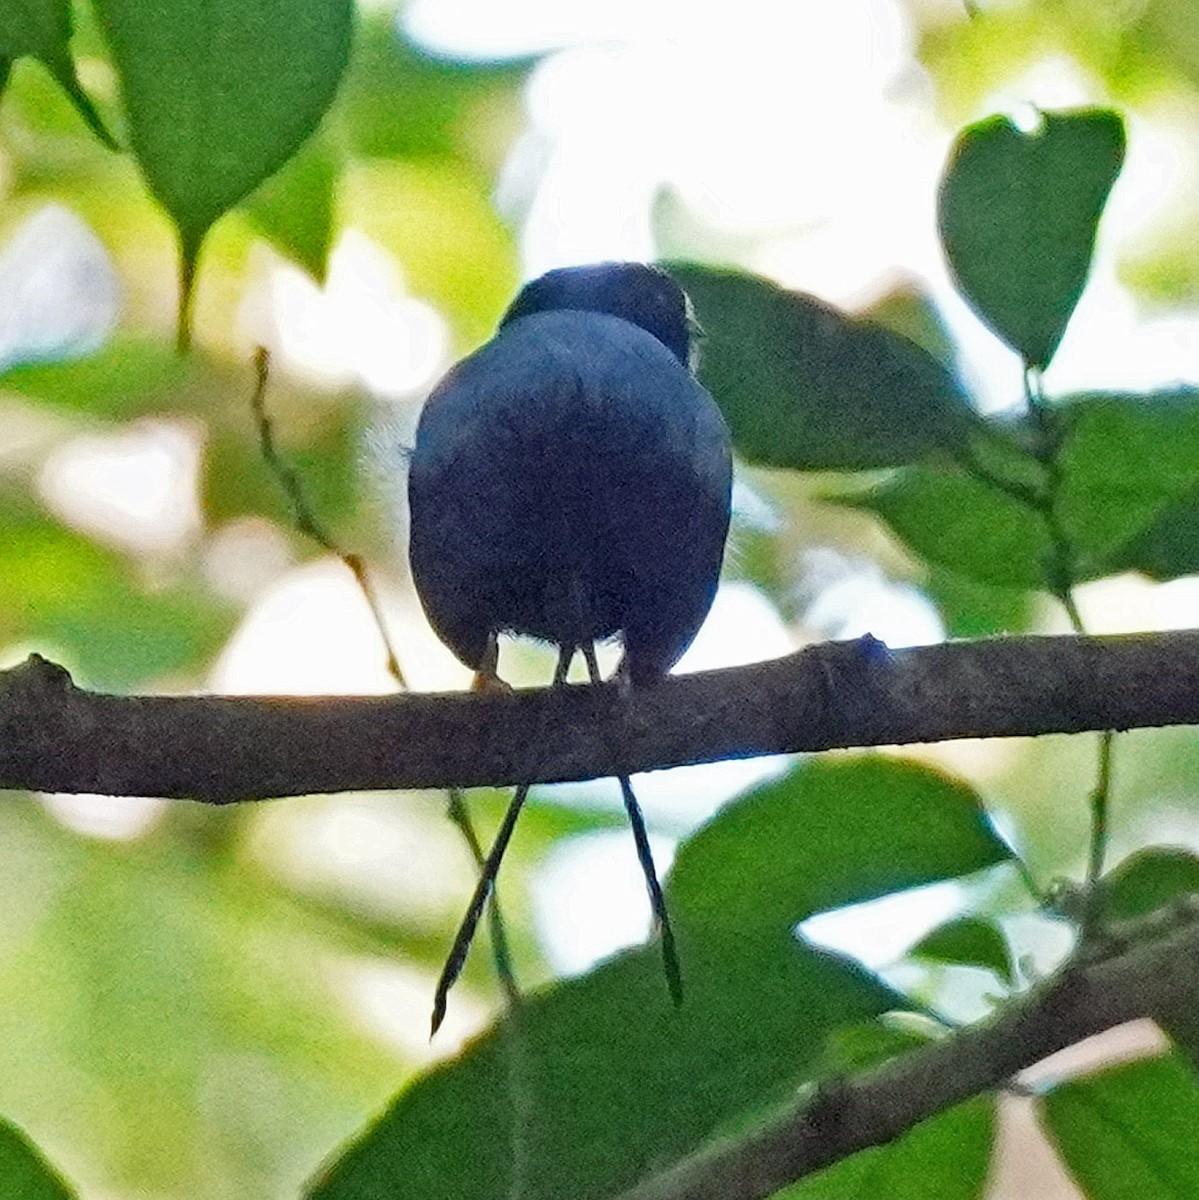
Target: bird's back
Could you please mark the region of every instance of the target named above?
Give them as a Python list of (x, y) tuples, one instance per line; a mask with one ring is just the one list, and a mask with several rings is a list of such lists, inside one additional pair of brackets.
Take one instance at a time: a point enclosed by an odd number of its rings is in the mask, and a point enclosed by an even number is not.
[(633, 677), (664, 674), (690, 642), (712, 601), (727, 527), (731, 479), (728, 434), (715, 404), (676, 357), (650, 333), (620, 318), (592, 312), (547, 311), (520, 318), (452, 370), (429, 398), (418, 428), (409, 484), (412, 525), (410, 556), (417, 589), (435, 630), (468, 665), (480, 666), (489, 634), (507, 630), (564, 645), (582, 645), (623, 631)]

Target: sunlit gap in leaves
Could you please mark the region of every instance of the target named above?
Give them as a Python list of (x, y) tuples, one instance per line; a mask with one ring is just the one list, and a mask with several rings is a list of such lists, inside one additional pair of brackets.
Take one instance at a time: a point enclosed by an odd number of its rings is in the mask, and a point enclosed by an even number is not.
[(407, 293), (399, 262), (363, 234), (353, 229), (346, 232), (331, 254), (326, 282), (323, 287), (295, 265), (272, 255), (265, 271), (243, 304), (240, 324), (249, 342), (269, 348), (275, 369), (292, 373), (327, 388), (360, 385), (379, 400), (417, 399), (449, 362), (449, 335), (446, 321), (435, 308)]
[[(838, 5), (778, 5), (759, 0), (746, 5), (698, 7), (667, 0), (565, 9), (549, 0), (528, 0), (498, 9), (476, 0), (416, 0), (400, 16), (407, 34), (436, 54), (485, 61), (549, 50), (532, 75), (526, 98), (530, 126), (510, 154), (498, 198), (510, 216), (521, 221), (525, 274), (578, 261), (703, 252), (852, 308), (865, 307), (903, 282), (915, 280), (940, 308), (960, 353), (960, 366), (984, 411), (1015, 407), (1020, 401), (1019, 363), (973, 316), (951, 286), (935, 232), (932, 199), (952, 134), (915, 52), (909, 14), (893, 0), (850, 0)], [(1102, 224), (1092, 278), (1045, 382), (1050, 395), (1096, 387), (1138, 390), (1199, 378), (1199, 312), (1158, 314), (1137, 302), (1116, 268), (1145, 253), (1171, 219), (1171, 198), (1193, 194), (1195, 169), (1186, 117), (1159, 109), (1131, 116), (1136, 132)], [(1094, 74), (1057, 51), (1036, 61), (985, 99), (979, 113), (1109, 102)], [(714, 64), (719, 64), (721, 87), (710, 86)]]
[(20, 364), (79, 357), (98, 348), (115, 327), (120, 305), (120, 287), (112, 261), (96, 234), (74, 213), (59, 204), (47, 204), (19, 223), (7, 238), (0, 252), (0, 372)]
[(202, 525), (198, 491), (203, 430), (199, 423), (179, 418), (145, 418), (111, 432), (80, 434), (59, 444), (44, 460), (37, 482), (39, 495), (47, 508), (65, 524), (97, 540), (143, 556), (161, 556), (180, 551), (199, 535)]

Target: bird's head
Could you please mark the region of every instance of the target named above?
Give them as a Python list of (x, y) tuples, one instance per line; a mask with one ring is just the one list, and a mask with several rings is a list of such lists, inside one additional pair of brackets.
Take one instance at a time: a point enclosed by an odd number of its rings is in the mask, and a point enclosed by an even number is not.
[(499, 323), (501, 328), (520, 318), (542, 312), (568, 310), (601, 313), (623, 319), (644, 329), (667, 347), (685, 367), (691, 368), (693, 336), (698, 330), (686, 295), (672, 277), (659, 268), (636, 262), (612, 262), (552, 270), (524, 286)]

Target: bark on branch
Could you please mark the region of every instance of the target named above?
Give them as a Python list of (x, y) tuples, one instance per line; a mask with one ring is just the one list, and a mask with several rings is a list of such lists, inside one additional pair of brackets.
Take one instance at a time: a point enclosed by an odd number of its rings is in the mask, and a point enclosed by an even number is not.
[(220, 803), (287, 795), (355, 790), (491, 785), (585, 779), (754, 755), (982, 737), (1019, 736), (1199, 723), (1199, 631), (1110, 637), (1012, 637), (890, 651), (872, 638), (820, 645), (767, 663), (671, 678), (624, 696), (615, 685), (520, 691), (507, 695), (456, 694), (309, 698), (192, 696), (115, 696), (75, 688), (66, 672), (36, 656), (0, 675), (0, 788), (172, 797)]
[(784, 1187), (858, 1151), (889, 1142), (927, 1118), (967, 1098), (1000, 1087), (1019, 1072), (1060, 1049), (1129, 1020), (1176, 1011), (1192, 1011), (1199, 998), (1199, 895), (1125, 925), (1039, 988), (1007, 1005), (989, 1022), (962, 1029), (951, 1036), (867, 1072), (817, 1090), (767, 1126), (739, 1140), (716, 1145), (625, 1193), (619, 1200), (763, 1200)]

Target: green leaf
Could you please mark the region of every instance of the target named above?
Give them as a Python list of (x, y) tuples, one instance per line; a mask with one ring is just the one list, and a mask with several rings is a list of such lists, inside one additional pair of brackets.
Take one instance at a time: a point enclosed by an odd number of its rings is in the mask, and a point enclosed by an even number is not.
[(986, 585), (1031, 588), (1044, 587), (1052, 544), (1042, 518), (1028, 506), (982, 481), (950, 467), (914, 466), (865, 491), (836, 497), (836, 503), (871, 511), (888, 524), (898, 537), (928, 563), (955, 571)]
[(1113, 568), (1139, 571), (1154, 580), (1165, 581), (1199, 573), (1199, 490), (1161, 510), (1151, 523), (1111, 556)]
[(1199, 893), (1199, 857), (1181, 848), (1160, 846), (1139, 851), (1126, 859), (1102, 879), (1103, 913), (1107, 920), (1128, 919), (1144, 915), (1183, 896)]
[(182, 361), (170, 351), (169, 346), (157, 340), (125, 336), (115, 338), (93, 354), (63, 362), (20, 365), (0, 375), (0, 393), (13, 393), (39, 404), (109, 420), (125, 420), (182, 407), (181, 398), (213, 384), (211, 374), (194, 358)]
[(797, 469), (860, 469), (903, 464), (964, 443), (973, 419), (957, 379), (926, 350), (879, 324), (851, 317), (810, 296), (784, 290), (766, 280), (738, 272), (677, 263), (669, 268), (690, 297), (702, 329), (698, 377), (720, 405), (740, 455), (752, 463)]
[(180, 341), (186, 344), (190, 286), (201, 241), (214, 222), (284, 164), (316, 128), (331, 101), (348, 58), (353, 18), (352, 0), (190, 0), (97, 0), (96, 8), (121, 80), (133, 148), (151, 189), (178, 227), (182, 257)]
[(952, 639), (987, 637), (1005, 633), (1020, 633), (1032, 629), (1036, 619), (1035, 607), (1026, 590), (1013, 587), (998, 587), (984, 584), (956, 571), (930, 566), (921, 585), (923, 591), (936, 606), (944, 622), (947, 638)]
[(0, 92), (2, 92), (12, 60), (25, 56), (34, 57), (45, 66), (87, 124), (101, 142), (111, 149), (118, 149), (117, 144), (106, 128), (92, 101), (81, 86), (69, 47), (72, 31), (70, 0), (6, 0), (0, 15)]
[(1110, 570), (1132, 538), (1149, 528), (1160, 515), (1199, 486), (1199, 392), (1190, 388), (1146, 394), (1084, 394), (1067, 398), (1058, 406), (1069, 432), (1059, 457), (1063, 476), (1060, 510), (1068, 535), (1086, 559), (1092, 574)]
[(1042, 1099), (1042, 1121), (1070, 1170), (1091, 1200), (1191, 1200), (1199, 1194), (1199, 1081), (1177, 1057), (1165, 1056), (1124, 1065), (1057, 1087)]
[(0, 643), (20, 642), (44, 649), (49, 655), (63, 658), (82, 684), (128, 688), (169, 672), (199, 669), (227, 638), (234, 624), (234, 613), (199, 586), (146, 587), (134, 570), (117, 555), (27, 508), (0, 505), (0, 624)]
[[(1183, 389), (1151, 394), (1084, 394), (1065, 398), (1054, 408), (1067, 433), (1057, 458), (1061, 478), (1056, 509), (1063, 530), (1074, 552), (1079, 579), (1096, 578), (1138, 565), (1138, 555), (1163, 543), (1151, 540), (1168, 514), (1183, 517), (1199, 483), (1199, 392)], [(874, 511), (912, 549), (928, 562), (993, 586), (1045, 587), (1052, 546), (1044, 518), (1034, 507), (958, 467), (917, 465), (905, 469), (866, 491), (837, 497), (837, 502)], [(1178, 567), (1196, 553), (1194, 532), (1175, 525), (1171, 552)], [(1008, 461), (988, 467), (1024, 486), (1035, 484), (1008, 453)], [(978, 437), (974, 450), (980, 454), (986, 442)]]
[(588, 975), (526, 1000), (517, 1013), (473, 1044), (461, 1057), (415, 1083), (380, 1120), (327, 1169), (307, 1194), (313, 1200), (394, 1200), (399, 1195), (431, 1200), (504, 1200), (517, 1191), (527, 1200), (588, 1200), (618, 1194), (646, 1174), (695, 1149), (722, 1126), (781, 1101), (804, 1077), (805, 1069), (837, 1023), (863, 1020), (895, 1005), (896, 996), (843, 961), (804, 946), (788, 935), (701, 940), (684, 933), (679, 937), (688, 995), (676, 1010), (666, 995), (657, 947), (646, 947), (611, 961)]
[(941, 238), (956, 283), (983, 320), (1033, 367), (1043, 368), (1053, 356), (1085, 284), (1100, 215), (1123, 161), (1125, 142), (1123, 122), (1118, 113), (1100, 108), (1067, 112), (1043, 112), (1032, 130), (1021, 130), (1005, 116), (994, 116), (964, 129), (956, 141), (940, 188), (938, 213)]
[(354, 51), (336, 109), (354, 155), (363, 159), (470, 161), (490, 173), (501, 160), (507, 143), (522, 126), (521, 95), (533, 58), (497, 63), (447, 61), (415, 46), (397, 28), (393, 7), (363, 10), (355, 38)]
[(52, 1169), (39, 1152), (16, 1127), (0, 1119), (0, 1200), (74, 1200), (75, 1194)]
[(787, 930), (814, 913), (968, 873), (1010, 859), (1012, 851), (997, 837), (973, 789), (928, 767), (893, 758), (865, 755), (842, 761), (807, 760), (783, 778), (757, 788), (724, 809), (680, 848), (666, 888), (675, 923), (681, 927), (727, 930)]
[[(1199, 894), (1199, 857), (1181, 848), (1163, 846), (1144, 849), (1127, 858), (1101, 881), (1104, 918), (1108, 920), (1129, 919), (1144, 915), (1183, 897)], [(1155, 1010), (1150, 1014), (1199, 1072), (1199, 1015), (1191, 1002), (1184, 1003), (1169, 1009)]]
[(975, 1098), (918, 1125), (887, 1146), (863, 1151), (804, 1181), (778, 1193), (774, 1200), (971, 1200), (984, 1195), (995, 1136), (995, 1102), (989, 1098)]
[(949, 965), (977, 967), (992, 972), (1010, 986), (1014, 984), (1014, 968), (1009, 945), (1004, 934), (992, 921), (977, 917), (966, 916), (951, 921), (933, 930), (908, 950), (908, 957)]
[(340, 169), (340, 161), (325, 139), (318, 136), (309, 140), (292, 159), (255, 191), (242, 207), (258, 230), (283, 252), (292, 258), (323, 284), (334, 231), (334, 191)]

